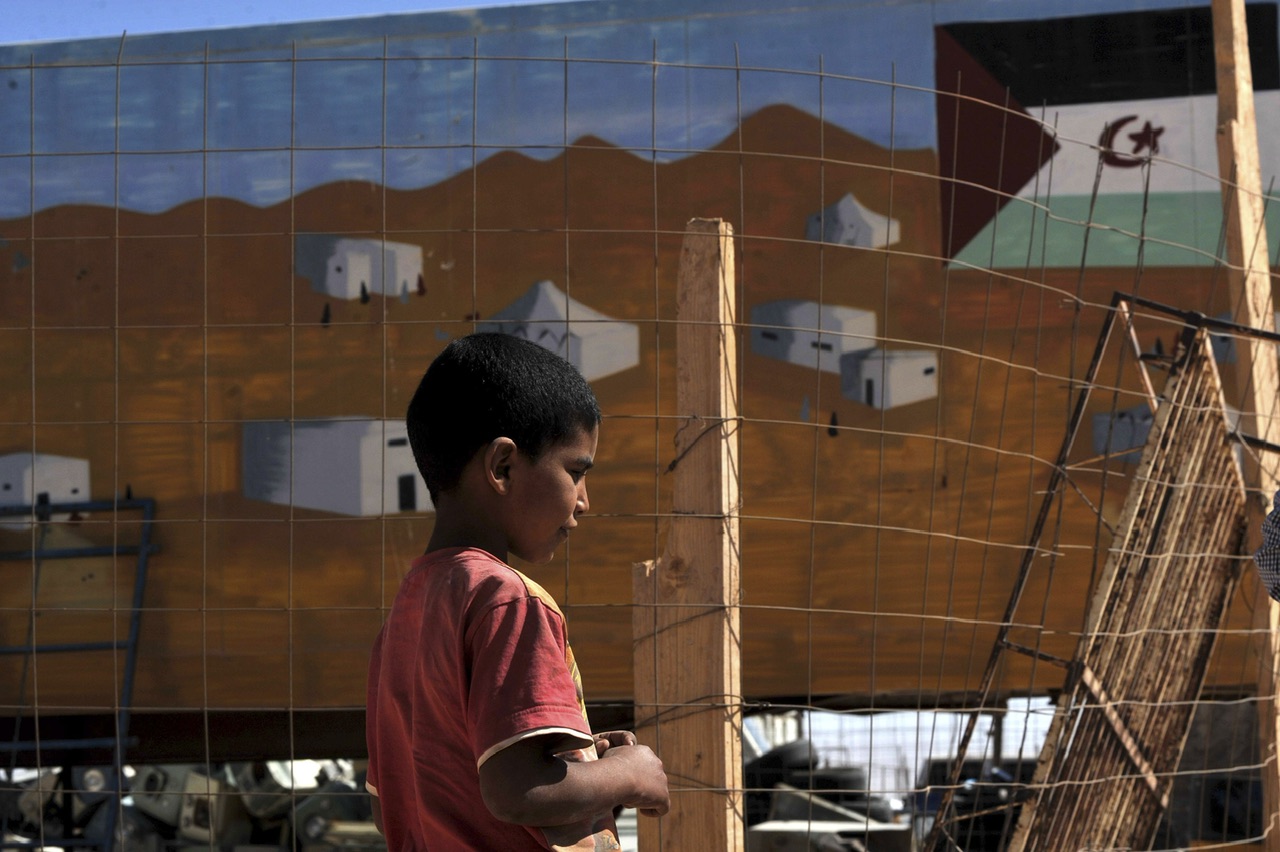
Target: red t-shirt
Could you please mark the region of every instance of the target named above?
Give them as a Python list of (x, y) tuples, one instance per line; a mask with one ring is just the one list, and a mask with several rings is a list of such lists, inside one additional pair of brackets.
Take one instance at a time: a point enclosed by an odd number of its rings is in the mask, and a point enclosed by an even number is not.
[(414, 560), (371, 651), (367, 699), (368, 790), (379, 798), (388, 850), (472, 850), (619, 849), (610, 813), (574, 834), (549, 838), (539, 829), (500, 822), (486, 808), (480, 793), (478, 767), (493, 754), (529, 736), (563, 732), (579, 739), (583, 749), (565, 757), (584, 760), (596, 759), (576, 665), (568, 645), (564, 617), (551, 597), (530, 579), (481, 549), (461, 548), (433, 552)]

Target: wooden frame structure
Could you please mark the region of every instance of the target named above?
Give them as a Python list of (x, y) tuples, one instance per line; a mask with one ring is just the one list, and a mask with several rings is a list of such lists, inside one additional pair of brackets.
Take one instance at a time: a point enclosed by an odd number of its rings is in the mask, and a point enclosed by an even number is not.
[(1010, 851), (1100, 848), (1150, 848), (1163, 815), (1214, 644), (1242, 570), (1238, 554), (1245, 526), (1245, 484), (1230, 443), (1221, 386), (1206, 330), (1200, 328), (1188, 339), (1186, 355), (1167, 385), (1131, 489), (1052, 724), (1010, 847)]
[[(1117, 293), (1081, 389), (982, 683), (983, 697), (989, 696), (1005, 651), (1013, 651), (1067, 668), (1064, 688), (1028, 795), (1003, 807), (1022, 811), (1009, 849), (1147, 848), (1163, 812), (1213, 645), (1240, 576), (1246, 516), (1245, 489), (1216, 368), (1208, 334), (1209, 327), (1275, 342), (1280, 337)], [(1178, 317), (1185, 323), (1180, 346), (1159, 399), (1141, 358), (1137, 363), (1156, 418), (1124, 507), (1073, 660), (1059, 659), (1008, 639), (1048, 518), (1067, 486), (1067, 459), (1081, 425), (1116, 320), (1121, 320), (1135, 352), (1132, 307), (1136, 305)], [(952, 808), (952, 795), (977, 723), (972, 718), (961, 739), (950, 788), (944, 798), (927, 846), (934, 850), (960, 848), (961, 821)]]

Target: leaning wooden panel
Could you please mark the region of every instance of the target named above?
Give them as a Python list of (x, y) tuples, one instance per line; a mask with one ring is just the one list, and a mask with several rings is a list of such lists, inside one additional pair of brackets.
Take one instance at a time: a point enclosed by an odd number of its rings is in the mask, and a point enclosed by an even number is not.
[(1221, 387), (1206, 333), (1200, 330), (1169, 381), (1128, 496), (1032, 785), (1010, 847), (1014, 851), (1150, 847), (1165, 807), (1194, 707), (1204, 682), (1210, 654), (1234, 592), (1241, 568), (1237, 555), (1246, 515), (1243, 481), (1228, 434)]

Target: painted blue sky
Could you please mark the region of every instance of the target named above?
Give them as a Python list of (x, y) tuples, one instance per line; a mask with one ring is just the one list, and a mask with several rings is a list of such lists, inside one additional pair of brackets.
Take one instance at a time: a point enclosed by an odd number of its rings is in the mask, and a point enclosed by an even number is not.
[[(661, 163), (721, 143), (744, 117), (770, 104), (788, 103), (886, 148), (936, 148), (933, 28), (940, 23), (1035, 17), (1158, 7), (1154, 0), (817, 0), (780, 7), (774, 0), (583, 0), (546, 4), (465, 4), (417, 0), (252, 0), (200, 3), (184, 0), (0, 0), (9, 15), (0, 54), (0, 219), (67, 203), (102, 204), (155, 213), (200, 196), (223, 196), (266, 207), (314, 186), (340, 180), (363, 180), (405, 190), (429, 186), (501, 150), (514, 149), (536, 158), (554, 157), (576, 139), (589, 134)], [(1163, 5), (1191, 5), (1195, 0), (1164, 0)]]
[(567, 143), (588, 134), (663, 162), (722, 142), (746, 115), (773, 103), (789, 103), (888, 147), (917, 148), (933, 145), (931, 3), (882, 5), (856, 0), (779, 11), (763, 0), (582, 2), (416, 13), (0, 46), (0, 112), (11, 118), (0, 127), (0, 216), (9, 217), (69, 202), (111, 205), (155, 213), (202, 195), (232, 197), (265, 207), (316, 185), (339, 180), (364, 180), (406, 190), (431, 185), (500, 150), (517, 149), (533, 157), (555, 157)]
[(0, 37), (4, 43), (47, 41), (119, 36), (123, 33), (138, 34), (287, 23), (301, 21), (505, 5), (527, 5), (539, 0), (310, 0), (305, 5), (292, 0), (212, 0), (205, 2), (185, 0), (3, 0), (4, 24)]

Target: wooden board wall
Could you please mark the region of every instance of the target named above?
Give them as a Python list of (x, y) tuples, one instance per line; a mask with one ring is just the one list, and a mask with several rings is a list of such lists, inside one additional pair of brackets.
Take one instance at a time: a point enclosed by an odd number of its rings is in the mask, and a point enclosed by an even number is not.
[[(881, 411), (842, 396), (839, 377), (742, 351), (742, 684), (747, 697), (852, 695), (930, 706), (937, 696), (976, 688), (1069, 407), (1071, 376), (1080, 376), (1112, 291), (1131, 289), (1210, 314), (1226, 310), (1210, 269), (1109, 269), (988, 272), (945, 267), (939, 259), (939, 192), (933, 151), (887, 151), (784, 106), (756, 112), (722, 148), (661, 165), (588, 138), (548, 162), (503, 152), (443, 184), (408, 193), (359, 183), (329, 185), (265, 210), (211, 197), (153, 216), (90, 207), (54, 207), (0, 228), (0, 452), (33, 451), (89, 458), (94, 498), (130, 491), (158, 501), (157, 553), (147, 594), (135, 706), (154, 710), (361, 707), (368, 647), (402, 575), (429, 535), (431, 514), (352, 518), (247, 500), (241, 493), (240, 435), (244, 421), (335, 416), (400, 418), (420, 373), (446, 342), (548, 277), (596, 310), (640, 326), (640, 364), (594, 383), (606, 415), (590, 491), (593, 514), (553, 564), (530, 571), (563, 603), (591, 702), (629, 702), (632, 692), (631, 565), (660, 554), (674, 427), (674, 285), (684, 223), (693, 216), (725, 218), (738, 236), (740, 317), (771, 299), (807, 299), (875, 311), (882, 345), (938, 352), (939, 397)], [(334, 303), (292, 272), (294, 235), (303, 232), (342, 233), (416, 243), (424, 249), (426, 295)], [(1060, 558), (1030, 585), (1025, 623), (1051, 654), (1073, 649), (1097, 566), (1094, 516), (1078, 501), (1061, 517)], [(67, 713), (113, 707), (113, 665), (42, 657), (35, 668), (0, 658), (1, 705)], [(45, 635), (82, 635), (118, 609), (130, 565), (102, 563), (58, 576), (42, 566), (36, 609)], [(901, 220), (901, 240), (888, 251), (822, 245), (805, 239), (805, 218), (854, 189), (863, 205)], [(20, 638), (32, 613), (33, 564), (3, 567), (12, 579), (0, 584), (0, 632)], [(1253, 681), (1252, 649), (1230, 634), (1219, 645), (1209, 684), (1231, 689)], [(1060, 685), (1060, 674), (1015, 661), (1000, 676), (1005, 690), (1043, 691)], [(1245, 627), (1253, 600), (1241, 593), (1228, 626)], [(1109, 480), (1117, 513), (1131, 464)], [(1104, 405), (1136, 406), (1136, 384)], [(1174, 337), (1153, 324), (1142, 345)], [(97, 536), (92, 518), (64, 534)], [(0, 548), (26, 540), (23, 534), (0, 533)], [(93, 611), (71, 616), (68, 601)]]

